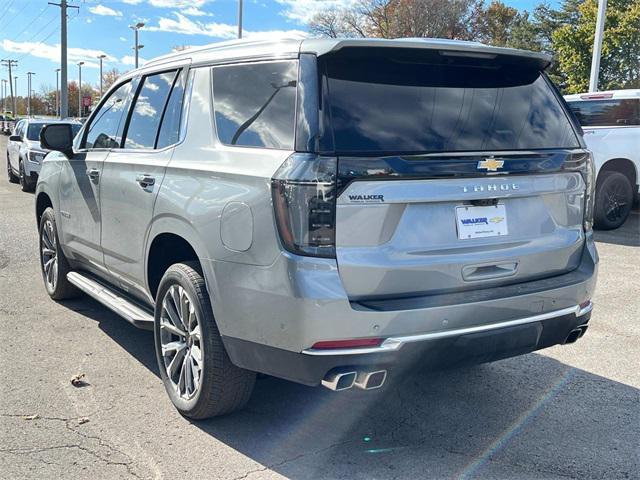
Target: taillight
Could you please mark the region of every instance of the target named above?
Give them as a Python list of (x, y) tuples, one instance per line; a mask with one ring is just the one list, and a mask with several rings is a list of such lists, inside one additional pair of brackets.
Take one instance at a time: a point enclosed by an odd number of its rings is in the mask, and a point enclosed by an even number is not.
[(271, 182), (274, 211), (279, 234), (284, 247), (290, 252), (301, 255), (335, 258), (335, 214), (337, 161), (335, 157), (327, 157), (305, 153), (294, 153), (283, 164), (274, 175)]
[(595, 184), (595, 166), (591, 152), (582, 152), (572, 154), (570, 159), (565, 164), (565, 168), (569, 170), (580, 171), (586, 186), (584, 202), (584, 209), (583, 224), (585, 231), (590, 232), (593, 227)]

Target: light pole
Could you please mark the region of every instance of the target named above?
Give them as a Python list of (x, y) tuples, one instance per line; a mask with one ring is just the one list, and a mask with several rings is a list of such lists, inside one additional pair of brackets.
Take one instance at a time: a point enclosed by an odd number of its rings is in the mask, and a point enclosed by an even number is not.
[(14, 118), (18, 115), (17, 110), (17, 100), (16, 102), (17, 94), (17, 82), (18, 76), (14, 76), (14, 91), (15, 93), (13, 97), (13, 101), (14, 107), (13, 116)]
[(28, 90), (27, 95), (28, 93), (27, 102), (27, 111), (28, 111), (27, 115), (30, 117), (32, 113), (31, 110), (31, 91), (32, 93), (31, 84), (31, 79), (32, 75), (35, 75), (35, 73), (30, 71), (28, 73), (27, 71), (28, 79)]
[(2, 84), (1, 86), (2, 96), (2, 111), (3, 113), (6, 109), (5, 107), (6, 87), (7, 80), (3, 79), (1, 80)]
[(134, 25), (131, 25), (128, 27), (135, 31), (134, 32), (135, 44), (134, 48), (135, 54), (135, 68), (138, 68), (139, 64), (139, 50), (144, 46), (139, 46), (138, 39), (138, 32), (141, 28), (145, 26), (145, 22), (139, 22)]
[(594, 37), (594, 43), (590, 75), (589, 88), (589, 92), (595, 92), (598, 90), (598, 86), (600, 63), (603, 36), (606, 17), (607, 0), (598, 0), (598, 9), (596, 23), (596, 29)]
[(107, 56), (104, 54), (102, 54), (97, 57), (99, 59), (99, 63), (100, 87), (100, 97), (102, 96), (103, 92), (103, 59)]
[(238, 39), (242, 39), (242, 30), (243, 10), (243, 0), (238, 0)]
[(55, 108), (56, 116), (60, 116), (59, 103), (59, 73), (62, 69), (58, 68), (56, 70), (55, 68), (56, 76), (56, 82), (55, 103)]
[(81, 87), (82, 85), (81, 80), (81, 76), (82, 66), (85, 62), (82, 61), (77, 64), (79, 68), (79, 72), (78, 93), (79, 98), (78, 105), (79, 109), (78, 111), (78, 115), (81, 119), (82, 117), (82, 98)]

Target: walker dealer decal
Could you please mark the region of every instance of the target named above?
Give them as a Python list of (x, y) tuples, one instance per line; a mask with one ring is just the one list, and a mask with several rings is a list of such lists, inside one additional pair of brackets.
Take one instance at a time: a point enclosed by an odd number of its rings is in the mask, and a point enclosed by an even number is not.
[(467, 239), (498, 236), (503, 236), (508, 234), (506, 213), (506, 209), (504, 203), (490, 206), (464, 206), (456, 207), (457, 230), (459, 240)]
[(350, 203), (384, 203), (384, 195), (380, 194), (364, 194), (366, 195), (358, 194), (349, 194), (348, 196)]

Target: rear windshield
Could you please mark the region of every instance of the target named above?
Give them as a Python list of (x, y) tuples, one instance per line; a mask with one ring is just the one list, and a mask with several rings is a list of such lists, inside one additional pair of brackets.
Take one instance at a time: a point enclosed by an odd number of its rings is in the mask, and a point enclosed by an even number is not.
[(347, 153), (367, 152), (412, 153), (561, 148), (574, 148), (579, 146), (575, 133), (565, 111), (550, 85), (539, 71), (489, 60), (442, 58), (426, 57), (417, 59), (415, 53), (402, 51), (369, 58), (358, 55), (337, 55), (326, 59), (321, 67), (326, 75), (330, 120), (324, 119), (332, 125), (335, 151)]
[(615, 126), (640, 125), (640, 99), (623, 99), (621, 100), (600, 100), (578, 101), (568, 102), (571, 109), (582, 126)]

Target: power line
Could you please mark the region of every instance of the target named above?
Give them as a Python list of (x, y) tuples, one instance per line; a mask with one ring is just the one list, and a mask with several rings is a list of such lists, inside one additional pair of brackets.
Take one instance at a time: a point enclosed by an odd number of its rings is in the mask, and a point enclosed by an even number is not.
[(8, 20), (9, 20), (6, 24), (2, 26), (2, 28), (6, 28), (6, 26), (10, 25), (13, 19), (18, 17), (26, 8), (29, 4), (30, 2), (29, 0), (25, 0), (23, 4), (23, 8), (19, 10), (16, 14), (12, 15), (7, 15)]
[[(26, 32), (38, 21), (47, 10), (47, 5), (44, 6), (42, 10), (38, 13), (34, 19), (28, 22), (27, 21), (27, 25), (21, 32), (14, 36), (14, 40), (18, 38)], [(47, 23), (45, 26), (40, 29), (45, 28), (49, 25)], [(55, 16), (54, 19), (55, 21)]]

